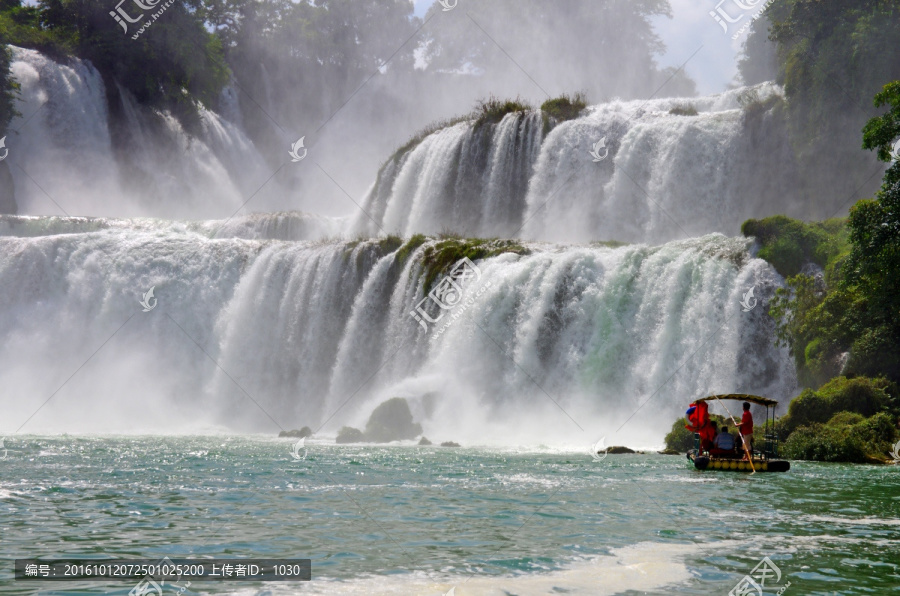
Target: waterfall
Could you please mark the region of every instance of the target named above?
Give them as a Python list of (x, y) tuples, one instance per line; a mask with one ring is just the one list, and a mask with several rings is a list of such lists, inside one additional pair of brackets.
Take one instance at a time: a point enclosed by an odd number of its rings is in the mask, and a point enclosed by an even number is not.
[[(409, 236), (416, 233), (438, 233), (447, 229), (466, 236), (508, 236), (521, 227), (529, 178), (541, 147), (543, 121), (540, 112), (506, 114), (499, 123), (476, 126), (467, 121), (439, 130), (408, 149), (395, 154), (380, 171), (378, 179), (367, 197), (364, 208), (386, 232)], [(366, 215), (361, 214), (354, 225), (357, 233), (374, 233), (379, 230)]]
[[(107, 101), (107, 90), (99, 72), (87, 61), (69, 58), (62, 64), (36, 51), (11, 46), (13, 53), (11, 71), (21, 86), (21, 101), (16, 104), (22, 115), (11, 122), (7, 143), (20, 213), (136, 216), (195, 217), (212, 213), (229, 216), (257, 189), (269, 171), (258, 151), (240, 127), (211, 111), (201, 108), (202, 128), (195, 137), (188, 134), (171, 114), (142, 107), (123, 89), (118, 88), (123, 122), (111, 122)], [(237, 112), (227, 89), (223, 104), (229, 113)]]
[[(588, 107), (579, 118), (559, 123), (545, 135), (540, 111), (508, 114), (500, 123), (479, 126), (471, 119), (437, 131), (397, 152), (383, 167), (364, 204), (365, 211), (379, 224), (375, 226), (364, 213), (357, 216), (356, 229), (367, 233), (385, 232), (406, 235), (418, 232), (433, 233), (448, 229), (469, 236), (530, 238), (565, 242), (603, 240), (656, 243), (718, 231), (728, 235), (737, 233), (744, 219), (778, 213), (803, 217), (806, 206), (786, 201), (787, 190), (793, 187), (793, 155), (766, 100), (781, 95), (779, 87), (768, 83), (708, 97), (618, 101)], [(609, 153), (596, 161), (590, 152), (601, 139)]]
[[(287, 241), (211, 234), (211, 223), (4, 217), (0, 217), (0, 299), (9, 315), (0, 319), (0, 383), (17, 394), (3, 418), (23, 422), (52, 394), (51, 400), (22, 431), (182, 431), (215, 428), (269, 432), (277, 430), (268, 415), (285, 427), (324, 426), (325, 436), (344, 425), (362, 426), (375, 405), (392, 396), (407, 397), (429, 436), (485, 443), (595, 441), (601, 431), (611, 437), (627, 421), (615, 440), (625, 443), (638, 437), (655, 444), (692, 397), (713, 392), (751, 392), (787, 400), (795, 386), (792, 361), (785, 350), (772, 348), (773, 329), (764, 304), (782, 282), (770, 266), (750, 254), (747, 240), (716, 234), (654, 246), (561, 245), (529, 242), (510, 252), (472, 261), (478, 272), (465, 287), (464, 303), (444, 313), (426, 297), (447, 272), (431, 270), (434, 253), (449, 241), (432, 239), (418, 246), (389, 238), (352, 241)], [(740, 297), (753, 286), (761, 306), (743, 313)], [(152, 286), (158, 305), (146, 313), (139, 301)], [(411, 314), (419, 306), (436, 322), (425, 329)]]

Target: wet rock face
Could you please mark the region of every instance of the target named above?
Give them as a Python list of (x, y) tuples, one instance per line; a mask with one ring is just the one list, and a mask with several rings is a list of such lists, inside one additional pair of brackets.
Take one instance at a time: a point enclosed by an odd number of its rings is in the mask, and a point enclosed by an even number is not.
[[(15, 198), (15, 194), (14, 183), (10, 169), (7, 163), (0, 162), (0, 214), (17, 214), (17, 204)], [(4, 153), (5, 149), (0, 149), (0, 154)]]
[(366, 440), (373, 442), (386, 442), (413, 439), (422, 434), (422, 428), (420, 424), (413, 422), (413, 417), (406, 399), (402, 398), (392, 398), (379, 405), (372, 413), (366, 425), (365, 434)]
[(303, 438), (313, 435), (312, 431), (309, 426), (305, 426), (300, 429), (293, 429), (288, 431), (284, 431), (279, 432), (279, 437), (298, 438)]
[(340, 429), (336, 438), (336, 443), (340, 444), (364, 442), (366, 438), (361, 430), (345, 426)]

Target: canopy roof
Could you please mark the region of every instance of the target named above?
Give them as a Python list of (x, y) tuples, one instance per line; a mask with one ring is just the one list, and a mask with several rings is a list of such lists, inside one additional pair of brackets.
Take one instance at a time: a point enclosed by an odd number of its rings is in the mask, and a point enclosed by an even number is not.
[(709, 402), (718, 400), (729, 400), (744, 401), (768, 407), (771, 406), (776, 406), (779, 402), (768, 398), (746, 394), (720, 394), (710, 396), (695, 400), (697, 402)]

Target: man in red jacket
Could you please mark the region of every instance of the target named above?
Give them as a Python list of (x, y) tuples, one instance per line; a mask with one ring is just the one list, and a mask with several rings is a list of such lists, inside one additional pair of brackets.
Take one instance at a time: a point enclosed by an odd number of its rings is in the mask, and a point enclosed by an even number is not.
[(741, 423), (739, 427), (743, 442), (747, 447), (752, 455), (753, 448), (752, 442), (753, 428), (753, 419), (750, 410), (750, 402), (743, 402), (743, 413)]

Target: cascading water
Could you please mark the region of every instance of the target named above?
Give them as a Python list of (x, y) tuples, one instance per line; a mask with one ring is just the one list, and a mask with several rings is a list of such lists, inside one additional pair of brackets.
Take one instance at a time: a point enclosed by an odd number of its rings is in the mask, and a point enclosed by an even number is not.
[[(580, 118), (560, 123), (544, 136), (541, 112), (510, 113), (498, 124), (478, 127), (471, 120), (437, 131), (387, 160), (363, 207), (378, 225), (364, 215), (357, 216), (356, 229), (370, 234), (382, 230), (407, 236), (415, 232), (434, 233), (447, 229), (469, 236), (516, 236), (558, 241), (614, 240), (655, 243), (717, 231), (733, 235), (745, 219), (772, 214), (807, 215), (805, 205), (785, 204), (785, 189), (792, 188), (790, 163), (795, 159), (770, 112), (765, 111), (766, 100), (782, 93), (778, 87), (768, 83), (702, 98), (619, 101), (589, 107)], [(590, 153), (595, 143), (606, 140), (596, 158)]]
[[(541, 147), (543, 122), (539, 112), (507, 114), (497, 125), (486, 124), (477, 128), (466, 121), (431, 134), (413, 148), (394, 155), (382, 169), (364, 208), (385, 230), (407, 236), (417, 233), (436, 233), (449, 229), (471, 236), (487, 235), (508, 236), (522, 226), (522, 209), (533, 167)], [(356, 232), (373, 233), (379, 230), (367, 216), (361, 215), (355, 225)]]
[[(286, 427), (323, 425), (326, 435), (346, 424), (361, 426), (376, 404), (391, 396), (407, 397), (429, 436), (479, 443), (538, 442), (587, 443), (605, 434), (625, 442), (656, 444), (690, 397), (709, 392), (756, 392), (784, 399), (794, 390), (793, 366), (786, 351), (772, 348), (772, 329), (763, 304), (781, 281), (768, 264), (749, 255), (747, 240), (714, 235), (656, 246), (557, 245), (529, 243), (517, 251), (474, 261), (480, 275), (466, 287), (466, 304), (450, 311), (426, 332), (410, 314), (423, 299), (436, 241), (401, 247), (393, 239), (314, 243), (208, 236), (211, 225), (56, 219), (0, 217), (0, 298), (8, 315), (0, 320), (0, 383), (18, 395), (3, 416), (24, 421), (52, 394), (52, 399), (22, 431), (186, 430), (213, 427), (270, 432), (276, 429), (268, 415)], [(762, 306), (743, 313), (740, 297), (754, 285)], [(144, 313), (140, 300), (152, 286), (158, 305)]]
[(22, 115), (11, 122), (7, 145), (20, 213), (59, 215), (62, 208), (66, 213), (133, 216), (150, 214), (168, 217), (190, 217), (213, 214), (230, 215), (256, 190), (269, 172), (256, 148), (239, 127), (207, 109), (201, 109), (202, 129), (196, 136), (189, 136), (169, 113), (153, 111), (138, 105), (125, 91), (120, 89), (122, 115), (120, 141), (114, 145), (105, 87), (100, 74), (89, 62), (69, 57), (65, 64), (52, 60), (38, 52), (13, 46), (12, 74), (21, 85), (21, 100), (16, 107)]

